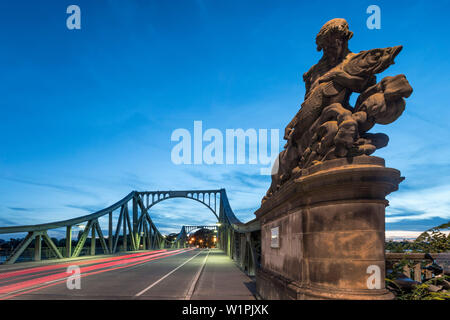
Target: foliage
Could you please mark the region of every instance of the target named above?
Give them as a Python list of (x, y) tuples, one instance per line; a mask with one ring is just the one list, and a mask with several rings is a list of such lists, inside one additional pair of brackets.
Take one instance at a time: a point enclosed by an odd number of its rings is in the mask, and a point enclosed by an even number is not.
[(386, 242), (385, 247), (387, 251), (395, 253), (412, 252), (431, 253), (450, 252), (450, 233), (447, 235), (440, 231), (442, 230), (450, 228), (450, 220), (449, 222), (436, 227), (430, 229), (424, 232), (412, 242), (406, 241), (398, 242), (390, 241)]
[(423, 252), (435, 252), (437, 253), (442, 252), (446, 252), (450, 251), (450, 234), (447, 236), (443, 233), (438, 230), (440, 229), (432, 229), (421, 234), (413, 243), (416, 250)]
[(403, 258), (400, 262), (394, 264), (392, 268), (392, 272), (388, 273), (386, 276), (386, 278), (390, 280), (394, 280), (398, 278), (403, 274), (403, 270), (404, 266), (413, 267), (414, 261)]
[(409, 251), (414, 251), (412, 248), (411, 242), (405, 241), (393, 241), (391, 240), (385, 243), (385, 247), (386, 251), (394, 253), (403, 253)]
[(392, 285), (396, 286), (396, 291), (399, 292), (396, 296), (396, 300), (450, 300), (450, 291), (446, 290), (435, 292), (430, 291), (429, 289), (431, 285), (438, 286), (442, 284), (444, 280), (448, 281), (450, 280), (450, 276), (444, 276), (436, 277), (429, 280), (413, 287), (413, 288), (410, 292), (406, 292), (396, 285), (394, 281), (390, 279), (386, 279), (386, 285)]
[[(406, 266), (411, 270), (417, 262), (413, 260), (404, 259), (399, 262), (394, 264), (392, 272), (386, 275), (386, 287), (396, 294), (396, 300), (450, 300), (450, 291), (442, 289), (433, 292), (438, 288), (430, 286), (442, 286), (448, 289), (448, 283), (443, 283), (450, 280), (450, 276), (444, 275), (438, 276), (415, 285), (408, 289), (403, 288), (398, 285), (395, 280), (404, 277), (404, 267)], [(449, 222), (430, 229), (422, 233), (413, 241), (403, 241), (399, 242), (387, 241), (385, 247), (387, 251), (394, 253), (414, 252), (421, 253), (433, 253), (450, 252), (450, 234), (446, 235), (440, 231), (450, 228), (450, 220)], [(428, 263), (422, 262), (422, 269)]]

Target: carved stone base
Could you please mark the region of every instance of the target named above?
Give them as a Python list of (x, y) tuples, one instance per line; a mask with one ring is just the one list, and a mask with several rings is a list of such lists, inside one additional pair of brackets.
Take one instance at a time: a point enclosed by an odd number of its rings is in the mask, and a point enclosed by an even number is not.
[[(403, 180), (398, 170), (385, 167), (383, 158), (360, 156), (356, 158), (331, 160), (304, 170), (285, 184), (254, 213), (261, 222), (261, 248), (262, 252), (261, 269), (257, 275), (257, 292), (264, 299), (390, 299), (394, 296), (384, 288), (385, 268), (385, 208), (388, 204), (385, 196), (398, 189), (398, 184)], [(367, 281), (371, 273), (368, 269), (369, 265), (380, 269), (380, 289), (369, 289)], [(279, 227), (279, 248), (271, 248), (271, 229)]]

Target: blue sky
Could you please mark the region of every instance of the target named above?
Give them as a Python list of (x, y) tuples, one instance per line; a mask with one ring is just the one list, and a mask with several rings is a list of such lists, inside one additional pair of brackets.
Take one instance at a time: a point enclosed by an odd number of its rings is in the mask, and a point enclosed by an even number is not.
[[(375, 127), (372, 131), (387, 133), (390, 137), (389, 145), (375, 154), (386, 159), (387, 166), (399, 169), (406, 178), (399, 190), (388, 197), (390, 203), (386, 215), (386, 230), (421, 231), (450, 220), (450, 131), (448, 102), (450, 68), (447, 18), (450, 6), (447, 1), (308, 1), (236, 1), (232, 0), (136, 1), (62, 1), (42, 1), (6, 0), (0, 2), (0, 108), (2, 112), (0, 131), (0, 225), (34, 224), (84, 215), (112, 204), (133, 190), (145, 190), (226, 188), (233, 210), (242, 221), (250, 220), (270, 184), (270, 177), (259, 175), (260, 165), (176, 165), (171, 162), (171, 134), (177, 127), (192, 130), (194, 121), (201, 120), (205, 129), (283, 129), (298, 110), (304, 94), (302, 76), (321, 56), (315, 49), (314, 37), (324, 22), (336, 17), (346, 18), (354, 35), (349, 48), (355, 52), (372, 48), (399, 45), (405, 46), (393, 65), (379, 77), (404, 73), (415, 90), (401, 118), (391, 125)], [(182, 224), (214, 223), (214, 216), (199, 204), (188, 200), (169, 200), (156, 206), (151, 214), (163, 232), (177, 231)], [(67, 30), (66, 25), (66, 7), (75, 3), (81, 7), (81, 30)], [(381, 7), (381, 30), (369, 30), (366, 26), (366, 7), (375, 3)]]

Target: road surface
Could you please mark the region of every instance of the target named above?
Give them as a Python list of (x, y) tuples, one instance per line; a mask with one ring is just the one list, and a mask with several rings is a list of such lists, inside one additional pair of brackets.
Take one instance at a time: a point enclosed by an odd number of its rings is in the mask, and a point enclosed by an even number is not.
[(234, 262), (219, 250), (199, 249), (191, 249), (160, 250), (129, 253), (118, 256), (98, 257), (68, 261), (56, 264), (43, 264), (25, 268), (18, 264), (13, 267), (0, 266), (0, 300), (13, 299), (41, 299), (48, 300), (71, 299), (219, 299), (254, 299), (254, 289), (252, 281), (235, 266)]

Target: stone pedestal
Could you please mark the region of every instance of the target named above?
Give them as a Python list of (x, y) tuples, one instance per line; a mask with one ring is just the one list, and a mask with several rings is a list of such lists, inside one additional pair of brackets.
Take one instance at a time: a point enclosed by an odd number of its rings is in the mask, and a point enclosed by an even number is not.
[[(385, 196), (398, 189), (398, 185), (403, 179), (397, 169), (386, 168), (383, 158), (365, 156), (331, 160), (304, 170), (285, 184), (254, 213), (261, 222), (261, 247), (262, 253), (261, 268), (256, 276), (258, 294), (264, 299), (390, 299), (394, 297), (384, 288), (385, 268), (385, 208), (388, 204)], [(378, 267), (381, 287), (369, 289), (368, 280), (374, 269)], [(279, 227), (279, 248), (271, 248), (271, 229)]]

